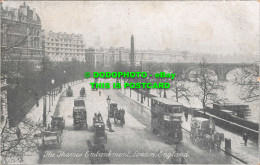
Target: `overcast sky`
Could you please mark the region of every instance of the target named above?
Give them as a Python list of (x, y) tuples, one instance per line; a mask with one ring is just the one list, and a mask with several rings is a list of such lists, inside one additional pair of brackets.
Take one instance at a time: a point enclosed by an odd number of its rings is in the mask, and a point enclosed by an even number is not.
[[(259, 52), (259, 2), (255, 1), (247, 2), (222, 2), (224, 1), (212, 2), (207, 1), (201, 2), (197, 1), (191, 2), (170, 1), (162, 2), (154, 1), (150, 2), (146, 1), (142, 2), (121, 2), (115, 1), (109, 2), (105, 1), (89, 2), (78, 1), (78, 2), (65, 1), (65, 2), (36, 1), (34, 2), (27, 2), (28, 5), (35, 9), (42, 21), (42, 28), (56, 32), (78, 33), (84, 35), (85, 42), (87, 46), (101, 47), (108, 47), (112, 46), (117, 47), (130, 47), (130, 37), (132, 33), (135, 38), (135, 47), (138, 49), (163, 49), (168, 48), (179, 51), (185, 50), (196, 53), (229, 54), (240, 54), (257, 55)], [(19, 6), (22, 2), (17, 2), (3, 1), (4, 6)]]

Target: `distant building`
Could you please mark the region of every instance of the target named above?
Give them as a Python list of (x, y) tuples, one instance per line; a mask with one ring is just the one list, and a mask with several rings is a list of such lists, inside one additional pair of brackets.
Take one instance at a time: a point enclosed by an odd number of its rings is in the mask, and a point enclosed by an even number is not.
[(85, 47), (83, 37), (83, 35), (79, 34), (74, 34), (60, 33), (62, 32), (56, 33), (51, 31), (47, 32), (43, 31), (43, 37), (42, 35), (44, 46), (44, 52), (47, 57), (52, 61), (58, 61), (56, 62), (63, 61), (71, 61), (73, 60), (85, 62)]
[(118, 49), (112, 49), (114, 48), (106, 49), (98, 49), (90, 48), (85, 50), (85, 57), (87, 65), (87, 66), (92, 67), (95, 69), (98, 68), (107, 68), (112, 66), (116, 64), (117, 61), (119, 61), (119, 53)]
[(14, 8), (7, 8), (9, 7), (3, 8), (1, 5), (1, 57), (3, 68), (2, 72), (9, 70), (11, 68), (7, 68), (8, 62), (19, 61), (30, 61), (34, 63), (35, 69), (39, 69), (40, 67), (42, 56), (42, 47), (40, 35), (41, 29), (41, 22), (40, 18), (34, 9), (31, 10), (29, 6), (24, 2), (18, 9)]
[(141, 65), (148, 62), (163, 63), (168, 63), (187, 62), (191, 62), (187, 52), (183, 51), (181, 52), (173, 51), (169, 49), (163, 50), (165, 51), (145, 50), (138, 50), (134, 49), (134, 38), (132, 34), (130, 41), (132, 43), (130, 44), (131, 48), (130, 49), (122, 47), (118, 48), (115, 48), (111, 47), (108, 49), (102, 49), (104, 48), (97, 49), (91, 48), (86, 50), (86, 60), (89, 65), (88, 66), (94, 65), (93, 66), (94, 68), (111, 67), (118, 63), (119, 62), (125, 66), (131, 67), (135, 69), (140, 69)]
[(5, 125), (4, 124), (7, 118), (8, 114), (7, 93), (7, 89), (8, 85), (6, 79), (7, 81), (7, 77), (5, 75), (1, 75), (1, 111), (0, 109), (1, 113), (1, 125)]

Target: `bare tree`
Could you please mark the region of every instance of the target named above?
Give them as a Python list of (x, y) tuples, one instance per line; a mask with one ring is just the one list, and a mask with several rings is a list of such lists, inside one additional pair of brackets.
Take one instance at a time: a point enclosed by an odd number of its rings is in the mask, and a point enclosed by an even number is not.
[(8, 117), (6, 121), (3, 125), (1, 132), (1, 151), (2, 163), (6, 164), (7, 163), (13, 163), (22, 162), (25, 154), (31, 152), (37, 152), (39, 151), (40, 143), (39, 138), (40, 140), (40, 136), (34, 136), (39, 133), (42, 127), (42, 125), (40, 121), (34, 121), (30, 119), (26, 118), (17, 126), (15, 127), (9, 127), (9, 121)]
[[(159, 83), (163, 81), (161, 78), (154, 78), (154, 76), (157, 72), (158, 73), (162, 72), (165, 68), (164, 69), (165, 64), (161, 63), (149, 62), (147, 63), (145, 63), (144, 66), (144, 70), (148, 72), (149, 80), (152, 83)], [(160, 89), (156, 89), (156, 93), (158, 93), (161, 98), (162, 96), (163, 89), (159, 88)], [(150, 75), (154, 75), (152, 77), (152, 79)]]
[(175, 77), (174, 80), (171, 81), (171, 88), (170, 90), (174, 92), (174, 94), (173, 99), (174, 97), (176, 101), (179, 102), (179, 99), (184, 98), (189, 102), (190, 100), (189, 98), (191, 95), (189, 87), (186, 86), (185, 83), (184, 75), (183, 70), (183, 66), (180, 62), (179, 64), (169, 64), (169, 70), (173, 73), (175, 73)]
[(198, 90), (195, 95), (197, 97), (200, 99), (203, 107), (204, 112), (204, 114), (208, 104), (213, 103), (225, 101), (227, 100), (226, 98), (222, 98), (218, 96), (217, 92), (220, 90), (224, 90), (225, 89), (223, 85), (219, 84), (217, 80), (214, 80), (213, 75), (213, 74), (208, 68), (209, 65), (205, 59), (201, 59), (203, 60), (199, 63), (199, 72), (198, 77), (195, 81), (198, 87)]
[(259, 73), (253, 71), (249, 69), (247, 69), (251, 66), (247, 66), (242, 68), (241, 67), (241, 72), (236, 72), (234, 76), (235, 76), (235, 79), (233, 80), (234, 84), (236, 84), (240, 86), (240, 99), (245, 101), (248, 102), (252, 102), (258, 100), (259, 100), (260, 96), (259, 94), (260, 90), (259, 87), (259, 83), (256, 81), (259, 76)]

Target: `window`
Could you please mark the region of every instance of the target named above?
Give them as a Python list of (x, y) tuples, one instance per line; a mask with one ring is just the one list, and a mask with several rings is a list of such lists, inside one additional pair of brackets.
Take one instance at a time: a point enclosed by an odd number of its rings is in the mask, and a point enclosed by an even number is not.
[(173, 113), (172, 107), (168, 107), (168, 111), (169, 113)]
[(173, 112), (176, 113), (182, 113), (180, 107), (173, 107)]

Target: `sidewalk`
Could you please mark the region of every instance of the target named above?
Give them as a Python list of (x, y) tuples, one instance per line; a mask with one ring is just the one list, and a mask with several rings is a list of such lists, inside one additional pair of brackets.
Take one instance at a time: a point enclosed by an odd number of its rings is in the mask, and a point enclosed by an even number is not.
[[(249, 164), (256, 164), (259, 162), (258, 157), (258, 145), (257, 143), (250, 140), (248, 140), (247, 145), (248, 146), (244, 146), (244, 142), (242, 138), (243, 137), (236, 134), (235, 134), (217, 126), (215, 127), (217, 132), (224, 133), (225, 138), (231, 139), (231, 151), (225, 151), (243, 160)], [(138, 103), (143, 106), (147, 109), (149, 110), (151, 109), (150, 105), (151, 101), (149, 99), (149, 107), (148, 104), (148, 99), (146, 98), (144, 102), (141, 104), (140, 99), (140, 93), (139, 96), (139, 102), (137, 98), (137, 94), (135, 91), (131, 90), (131, 99), (130, 96), (130, 90), (128, 89), (125, 90), (125, 93), (123, 88), (120, 92), (126, 96), (127, 97)], [(188, 120), (186, 123), (184, 116), (182, 118), (182, 126), (184, 130), (190, 131), (190, 126), (191, 116), (190, 114)], [(221, 145), (221, 149), (224, 150), (225, 150), (225, 144), (222, 143)]]
[[(141, 94), (138, 93), (133, 90), (131, 90), (131, 98), (130, 95), (130, 89), (121, 89), (121, 91), (119, 90), (120, 92), (129, 98), (130, 98), (134, 101), (140, 104), (146, 108), (150, 109), (151, 107), (150, 108), (151, 104), (151, 99), (150, 99), (147, 97), (144, 99), (143, 98), (143, 103), (141, 103)], [(139, 96), (139, 100), (138, 98)], [(148, 102), (148, 98), (149, 100)], [(149, 104), (147, 103), (149, 102)]]
[[(55, 112), (57, 104), (58, 104), (60, 97), (70, 84), (70, 86), (72, 86), (78, 83), (80, 83), (83, 81), (80, 81), (73, 84), (71, 82), (66, 84), (65, 83), (65, 87), (59, 94), (58, 91), (56, 97), (55, 95), (55, 100), (53, 100), (53, 106), (52, 104), (49, 111), (49, 98), (47, 94), (46, 101), (46, 121), (47, 125), (50, 124), (51, 120), (51, 116), (53, 116)], [(26, 116), (25, 118), (31, 119), (33, 122), (38, 123), (42, 122), (43, 114), (43, 97), (39, 99), (39, 105), (38, 107), (35, 105)], [(19, 164), (38, 164), (39, 156), (39, 154), (30, 152), (24, 154), (23, 162)], [(21, 122), (19, 125), (20, 126)]]

